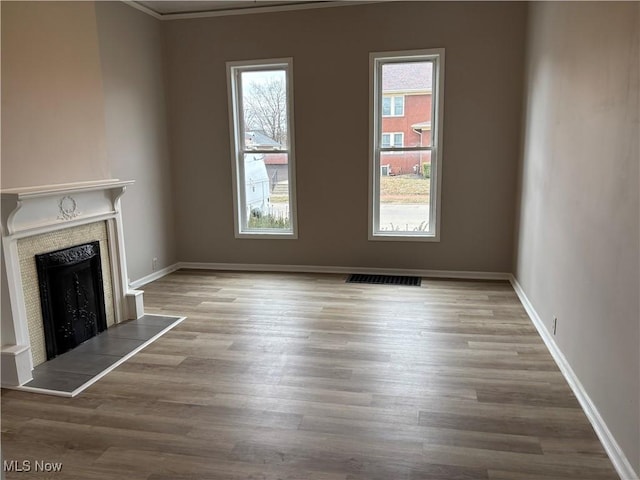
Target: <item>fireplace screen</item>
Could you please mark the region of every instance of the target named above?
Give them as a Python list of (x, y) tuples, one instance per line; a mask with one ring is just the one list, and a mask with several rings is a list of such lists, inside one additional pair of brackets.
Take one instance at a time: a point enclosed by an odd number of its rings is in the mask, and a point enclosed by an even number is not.
[(106, 329), (106, 320), (99, 241), (93, 242), (35, 256), (39, 282), (47, 358), (49, 360), (75, 347)]

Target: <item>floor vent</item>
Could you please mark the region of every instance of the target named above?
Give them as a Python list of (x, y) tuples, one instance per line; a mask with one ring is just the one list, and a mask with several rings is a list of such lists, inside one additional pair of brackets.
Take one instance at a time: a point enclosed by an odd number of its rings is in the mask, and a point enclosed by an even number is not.
[(345, 282), (350, 283), (360, 283), (371, 284), (392, 285), (415, 286), (421, 286), (421, 277), (405, 276), (381, 275), (359, 274), (350, 274)]

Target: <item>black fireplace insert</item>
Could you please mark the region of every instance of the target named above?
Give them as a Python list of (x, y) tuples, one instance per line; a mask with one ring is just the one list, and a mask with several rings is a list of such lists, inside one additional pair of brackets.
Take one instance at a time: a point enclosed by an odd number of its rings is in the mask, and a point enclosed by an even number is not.
[(99, 241), (92, 242), (36, 256), (44, 329), (47, 360), (72, 349), (107, 329)]

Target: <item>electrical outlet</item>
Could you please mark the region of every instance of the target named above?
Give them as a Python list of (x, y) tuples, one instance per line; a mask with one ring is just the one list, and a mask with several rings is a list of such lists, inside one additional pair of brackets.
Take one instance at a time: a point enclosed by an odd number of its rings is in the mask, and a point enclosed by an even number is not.
[(557, 329), (557, 324), (558, 320), (557, 317), (554, 316), (553, 319), (553, 335), (556, 335)]
[(153, 257), (152, 262), (152, 271), (156, 271), (157, 269), (158, 263), (158, 259), (157, 257)]

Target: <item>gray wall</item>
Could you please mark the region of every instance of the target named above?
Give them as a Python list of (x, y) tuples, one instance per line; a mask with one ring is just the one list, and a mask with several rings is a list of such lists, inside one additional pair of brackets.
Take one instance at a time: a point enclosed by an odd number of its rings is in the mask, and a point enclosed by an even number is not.
[(164, 80), (161, 22), (119, 2), (30, 2), (2, 2), (2, 188), (20, 187), (116, 178), (137, 181), (123, 197), (123, 213), (129, 277), (135, 280), (152, 273), (151, 258), (158, 257), (158, 269), (176, 262), (175, 254)]
[(2, 2), (2, 172), (1, 188), (44, 185), (110, 178), (106, 150), (104, 108), (94, 4), (90, 2)]
[[(173, 173), (177, 209), (178, 259), (188, 261), (465, 270), (510, 272), (513, 255), (514, 204), (519, 146), (526, 4), (520, 3), (396, 2), (392, 3), (166, 22)], [(368, 139), (368, 52), (427, 48), (444, 47), (446, 52), (441, 243), (373, 242), (367, 241)], [(286, 57), (294, 57), (294, 74), (299, 240), (234, 239), (226, 73), (226, 61)]]
[(559, 318), (555, 340), (636, 471), (640, 473), (640, 400), (639, 220), (638, 79), (639, 64), (638, 37), (640, 3), (565, 3), (543, 2), (530, 5), (529, 18), (522, 175), (515, 275), (550, 332), (554, 314)]
[(120, 2), (96, 2), (96, 9), (105, 104), (107, 150), (112, 174), (116, 178), (136, 180), (135, 185), (129, 189), (122, 199), (128, 272), (131, 279), (138, 279), (152, 272), (152, 258), (157, 257), (159, 270), (176, 262), (175, 254), (172, 193), (165, 95), (161, 22)]

